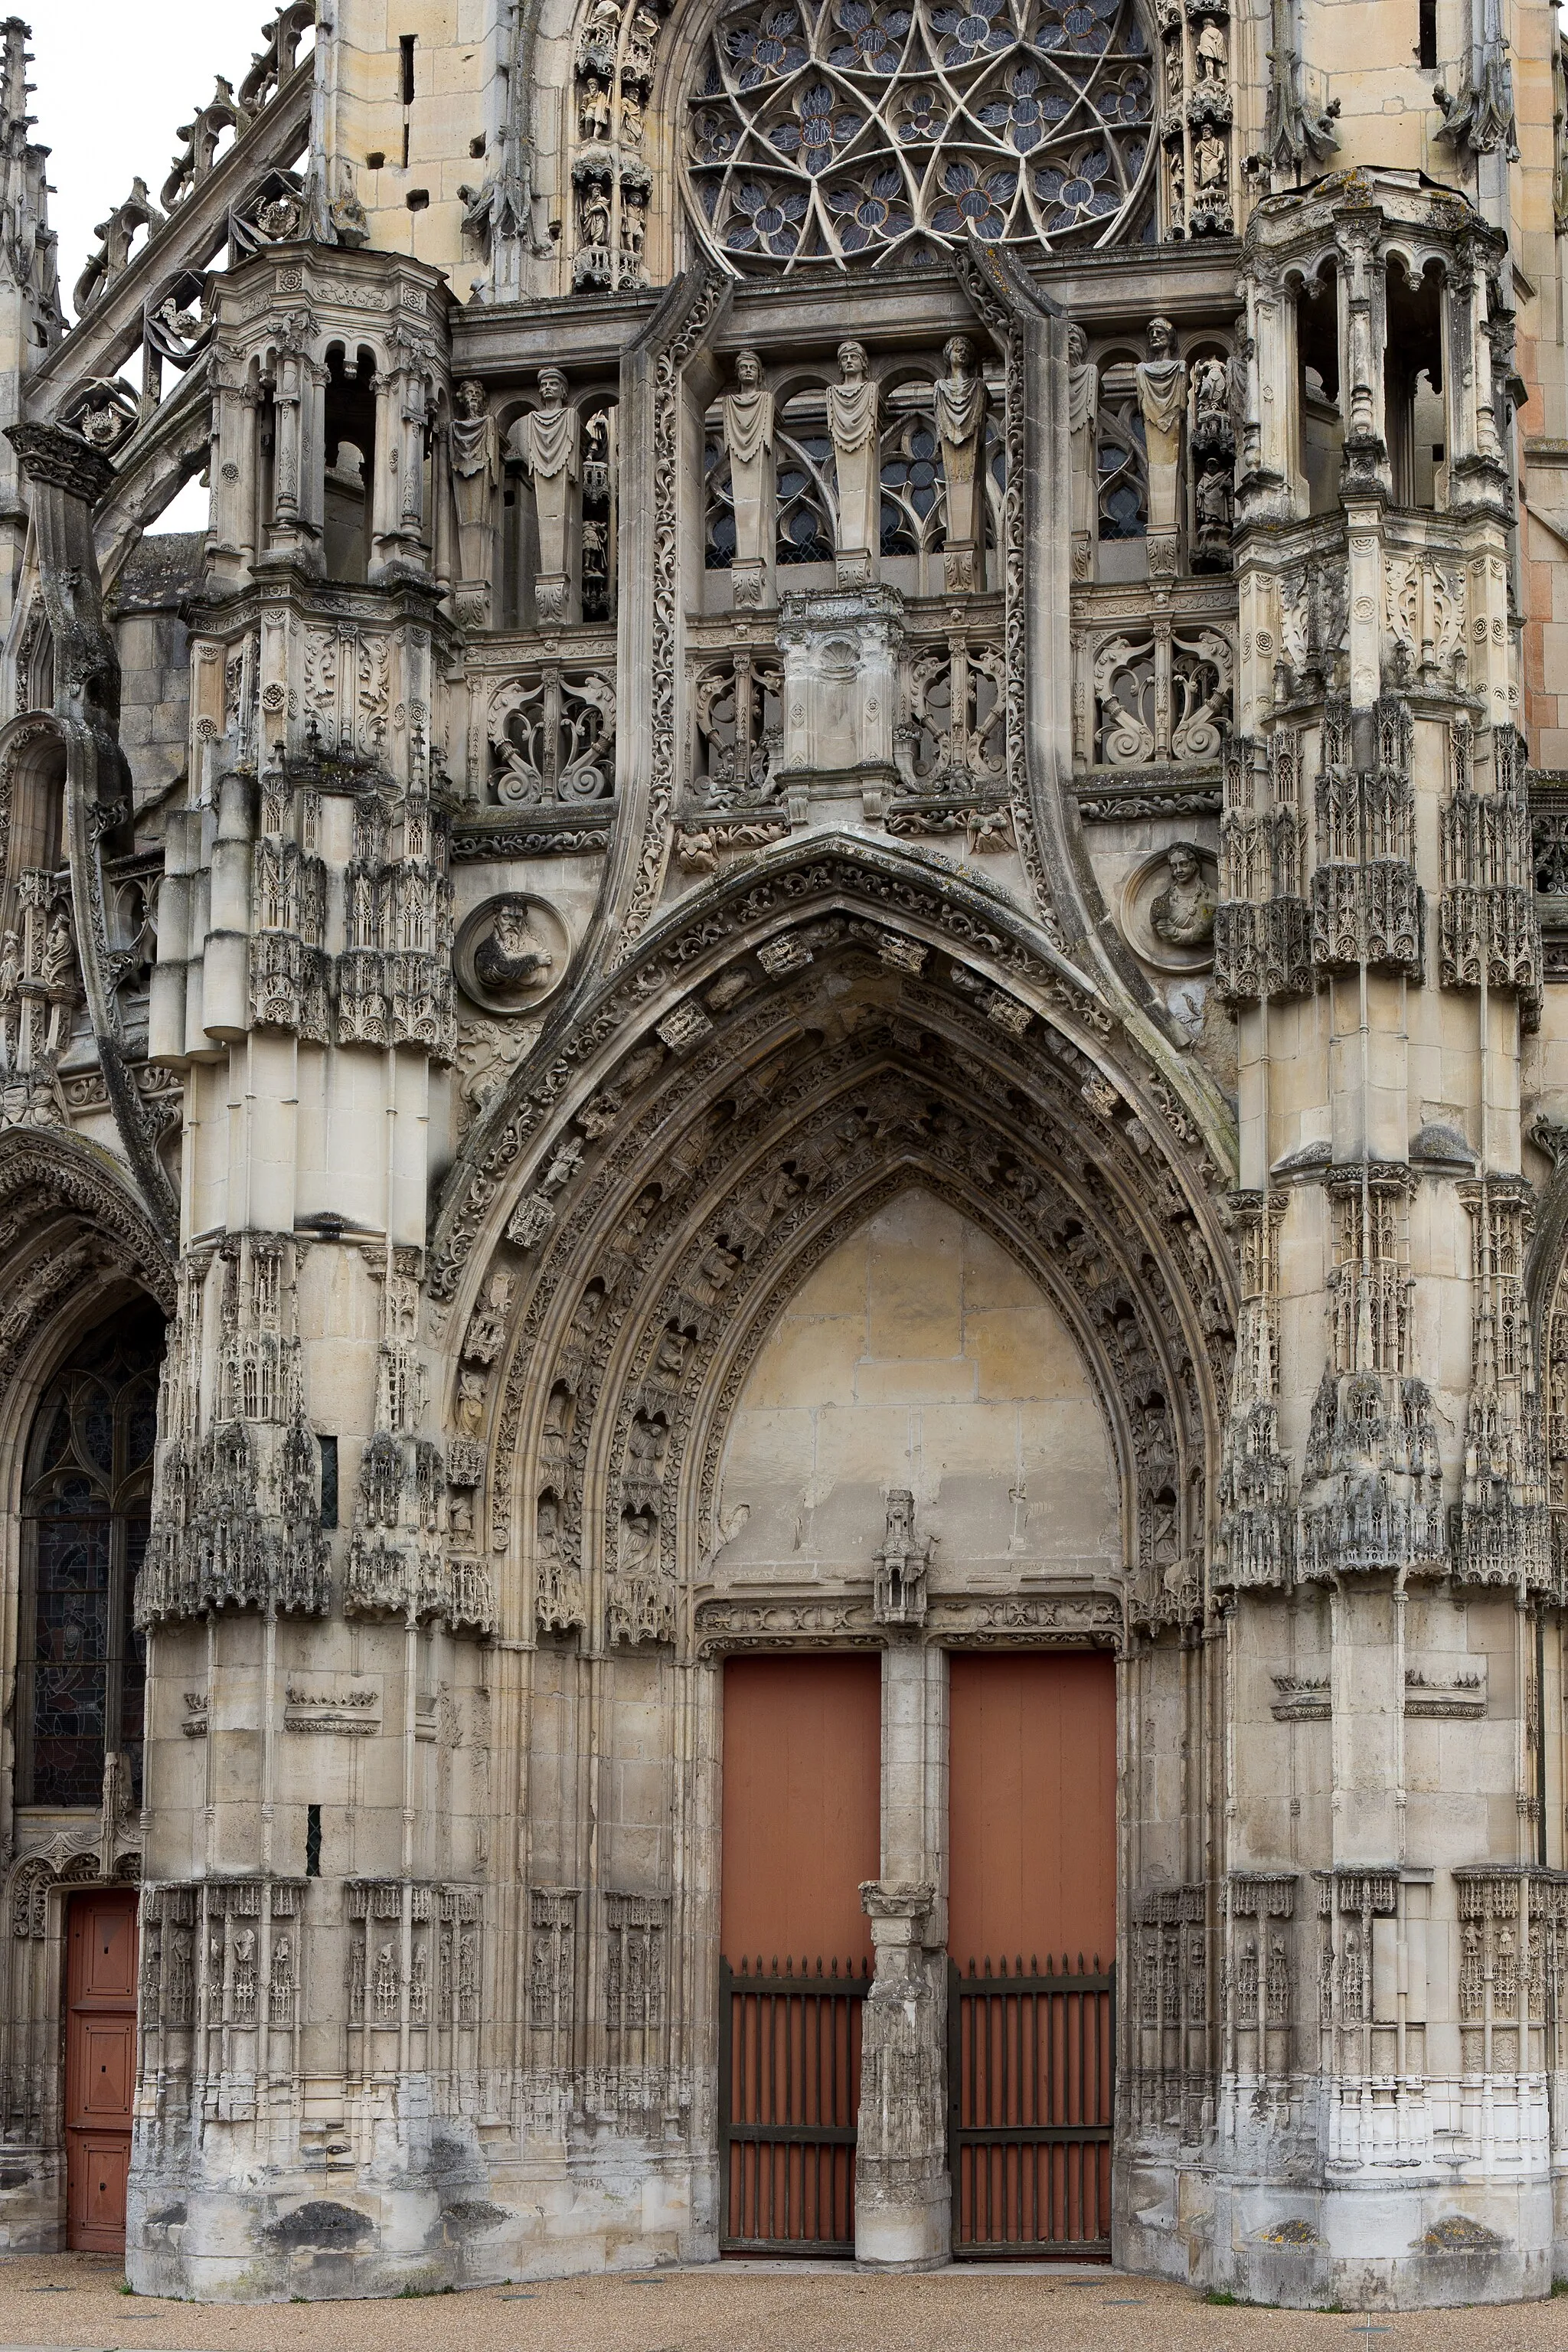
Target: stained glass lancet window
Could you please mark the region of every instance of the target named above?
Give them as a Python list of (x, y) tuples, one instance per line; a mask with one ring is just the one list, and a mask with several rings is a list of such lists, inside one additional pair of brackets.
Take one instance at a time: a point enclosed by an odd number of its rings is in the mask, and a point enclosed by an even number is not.
[(717, 249), (741, 269), (871, 267), (976, 235), (987, 242), (1052, 247), (1111, 242), (1152, 211), (1155, 65), (1138, 0), (973, 0), (971, 5), (899, 0), (744, 0), (722, 13), (699, 67), (688, 110), (687, 165), (698, 215)]
[(98, 1805), (105, 1751), (117, 1748), (125, 1757), (133, 1794), (140, 1796), (143, 1729), (144, 1641), (132, 1624), (134, 1582), (147, 1542), (159, 1366), (165, 1328), (154, 1308), (128, 1307), (81, 1342), (43, 1395), (29, 1438), (22, 1517), (23, 1551), (18, 1802), (66, 1807)]

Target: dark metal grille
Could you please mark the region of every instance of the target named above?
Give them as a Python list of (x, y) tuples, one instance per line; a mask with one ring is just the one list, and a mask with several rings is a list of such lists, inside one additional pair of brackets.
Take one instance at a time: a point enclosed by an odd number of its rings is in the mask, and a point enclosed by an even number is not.
[(1080, 1954), (1075, 1971), (1065, 1955), (1061, 1969), (1017, 1960), (1010, 1977), (1005, 1959), (963, 1976), (949, 1963), (949, 2156), (953, 2194), (952, 2252), (955, 2259), (1110, 2258), (1111, 2121), (1114, 2103), (1114, 1970), (1087, 1969)]
[(859, 2093), (862, 2006), (869, 1988), (868, 1970), (857, 1978), (835, 1960), (825, 1974), (822, 1961), (796, 1975), (791, 1959), (764, 1972), (760, 1958), (753, 1970), (720, 1963), (720, 2144), (721, 2194), (721, 2245), (722, 2251), (805, 2256), (851, 2253), (854, 2242), (854, 2168)]

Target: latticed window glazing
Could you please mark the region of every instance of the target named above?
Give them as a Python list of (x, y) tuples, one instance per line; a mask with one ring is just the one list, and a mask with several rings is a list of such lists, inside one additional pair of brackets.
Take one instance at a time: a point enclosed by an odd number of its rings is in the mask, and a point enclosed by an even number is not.
[(19, 1744), (19, 1801), (55, 1806), (95, 1806), (100, 1801), (105, 1751), (118, 1749), (126, 1759), (133, 1794), (140, 1796), (146, 1643), (132, 1624), (132, 1595), (148, 1538), (153, 1457), (163, 1325), (154, 1309), (130, 1309), (88, 1338), (51, 1383), (37, 1411), (29, 1446), (23, 1511), (24, 1564), (31, 1596), (23, 1620), (25, 1737)]
[(1137, 0), (974, 0), (972, 6), (893, 0), (744, 0), (721, 15), (697, 76), (688, 114), (687, 163), (698, 214), (724, 257), (743, 269), (869, 267), (975, 236), (988, 243), (1058, 245), (1109, 243), (1141, 215), (1151, 156), (1155, 75)]

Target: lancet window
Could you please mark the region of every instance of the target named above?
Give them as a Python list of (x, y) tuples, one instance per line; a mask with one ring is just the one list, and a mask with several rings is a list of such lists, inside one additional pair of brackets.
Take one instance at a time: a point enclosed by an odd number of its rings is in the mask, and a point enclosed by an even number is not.
[(125, 1760), (133, 1794), (141, 1794), (145, 1642), (132, 1622), (134, 1585), (148, 1539), (159, 1362), (164, 1347), (163, 1320), (151, 1307), (130, 1307), (80, 1343), (50, 1384), (37, 1412), (27, 1448), (22, 1518), (23, 1555), (22, 1660), (19, 1676), (18, 1801), (48, 1806), (88, 1806), (99, 1803), (106, 1751), (119, 1751)]

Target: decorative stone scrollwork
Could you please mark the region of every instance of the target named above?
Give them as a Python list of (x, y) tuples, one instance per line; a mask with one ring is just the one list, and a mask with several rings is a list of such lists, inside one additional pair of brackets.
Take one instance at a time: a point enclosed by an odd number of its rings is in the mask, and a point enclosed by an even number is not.
[(720, 810), (745, 809), (776, 798), (783, 737), (784, 672), (774, 654), (743, 649), (697, 669), (690, 689), (694, 745), (690, 782), (694, 798), (705, 808)]
[(471, 2053), (472, 2045), (460, 2038), (479, 2024), (482, 1959), (482, 1891), (479, 1886), (397, 1880), (348, 1879), (343, 1885), (348, 1927), (348, 2024), (374, 2049), (372, 2035), (409, 2030), (424, 2036), (432, 2065), (440, 2054)]
[(1110, 766), (1138, 766), (1168, 761), (1206, 763), (1218, 761), (1231, 707), (1235, 667), (1232, 643), (1220, 630), (1200, 625), (1176, 626), (1158, 623), (1145, 631), (1119, 633), (1099, 644), (1090, 660), (1095, 717), (1092, 759)]

